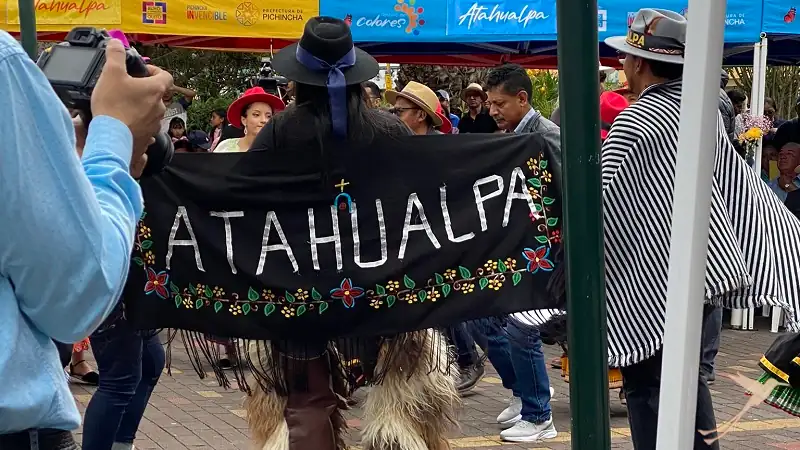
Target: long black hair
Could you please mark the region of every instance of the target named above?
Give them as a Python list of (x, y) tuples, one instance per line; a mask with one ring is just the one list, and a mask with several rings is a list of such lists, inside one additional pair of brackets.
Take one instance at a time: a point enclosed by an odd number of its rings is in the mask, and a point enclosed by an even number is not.
[(230, 124), (229, 123), (227, 119), (227, 113), (226, 109), (222, 108), (220, 108), (213, 110), (212, 113), (219, 117), (223, 119), (223, 121), (219, 128), (223, 129)]
[[(255, 151), (288, 146), (307, 146), (314, 143), (321, 149), (326, 140), (334, 139), (327, 87), (295, 83), (295, 101), (282, 112), (274, 116), (271, 122), (261, 130), (251, 149)], [(368, 142), (380, 135), (396, 136), (407, 135), (411, 132), (397, 117), (380, 110), (368, 108), (364, 101), (364, 92), (359, 84), (346, 87), (347, 123), (348, 128), (347, 139), (354, 142)]]

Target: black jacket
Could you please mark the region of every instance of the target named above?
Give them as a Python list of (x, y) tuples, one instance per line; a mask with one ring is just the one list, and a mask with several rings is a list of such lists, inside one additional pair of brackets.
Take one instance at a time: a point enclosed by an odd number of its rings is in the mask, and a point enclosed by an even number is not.
[(735, 111), (732, 103), (726, 92), (722, 89), (720, 89), (719, 98), (719, 110), (721, 114), (726, 133), (732, 143), (736, 143), (735, 130)]

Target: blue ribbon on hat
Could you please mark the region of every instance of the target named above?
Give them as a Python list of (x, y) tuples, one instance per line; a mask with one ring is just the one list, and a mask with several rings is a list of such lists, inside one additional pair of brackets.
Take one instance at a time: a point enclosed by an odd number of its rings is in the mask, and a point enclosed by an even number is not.
[(347, 137), (346, 79), (342, 69), (351, 67), (356, 63), (355, 47), (351, 48), (349, 52), (343, 56), (335, 63), (331, 64), (313, 55), (298, 44), (296, 51), (296, 58), (298, 62), (310, 70), (319, 72), (324, 71), (328, 71), (328, 75), (326, 85), (328, 92), (332, 123), (334, 134), (340, 137)]

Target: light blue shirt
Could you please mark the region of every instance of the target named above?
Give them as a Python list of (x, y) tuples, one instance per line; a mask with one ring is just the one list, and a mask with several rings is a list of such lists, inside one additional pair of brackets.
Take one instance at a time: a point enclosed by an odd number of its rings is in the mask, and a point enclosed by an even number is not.
[(137, 220), (143, 211), (141, 189), (128, 173), (132, 149), (132, 136), (126, 125), (108, 116), (96, 116), (91, 123), (82, 159), (77, 157), (74, 128), (68, 113), (42, 73), (11, 36), (0, 30), (0, 248), (0, 435), (33, 428), (76, 429), (80, 423), (80, 416), (68, 387), (53, 339), (67, 343), (76, 342), (88, 336), (114, 307), (124, 285)]
[[(785, 202), (788, 195), (786, 191), (782, 189), (778, 182), (779, 178), (775, 178), (775, 179), (768, 182), (767, 184), (781, 201), (781, 202)], [(796, 187), (800, 188), (800, 177), (796, 177), (793, 182)]]

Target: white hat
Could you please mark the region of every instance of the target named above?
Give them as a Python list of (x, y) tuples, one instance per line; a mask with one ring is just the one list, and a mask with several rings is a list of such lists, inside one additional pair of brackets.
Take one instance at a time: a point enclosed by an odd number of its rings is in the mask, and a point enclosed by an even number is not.
[(684, 16), (672, 11), (656, 9), (641, 9), (637, 13), (628, 30), (627, 36), (618, 36), (606, 38), (605, 43), (609, 46), (623, 53), (640, 57), (645, 59), (677, 64), (683, 64), (686, 39), (687, 20)]
[(616, 70), (615, 68), (603, 65), (600, 62), (599, 67), (599, 72), (605, 73), (606, 75), (610, 75), (617, 71)]

